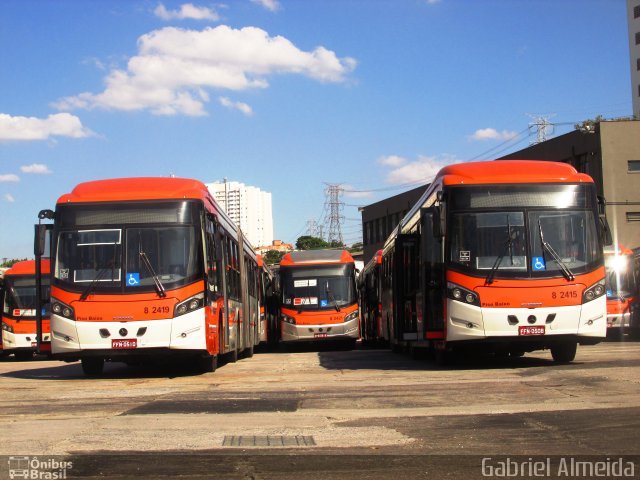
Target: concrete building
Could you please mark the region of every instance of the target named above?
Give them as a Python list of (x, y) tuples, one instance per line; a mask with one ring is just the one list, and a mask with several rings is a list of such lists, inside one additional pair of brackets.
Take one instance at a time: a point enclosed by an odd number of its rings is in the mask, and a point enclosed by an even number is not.
[(640, 120), (640, 0), (627, 0), (628, 31), (629, 35), (630, 64), (631, 76), (633, 115)]
[(272, 197), (270, 192), (265, 192), (256, 187), (250, 186), (237, 182), (217, 181), (206, 185), (220, 206), (240, 228), (253, 246), (270, 245), (273, 240), (273, 228)]
[(505, 156), (498, 159), (549, 160), (571, 164), (580, 172), (590, 175), (595, 181), (599, 194), (604, 195), (607, 203), (607, 216), (615, 242), (620, 243), (630, 248), (640, 247), (640, 120), (617, 120), (596, 123), (594, 129), (589, 131), (578, 130), (559, 136)]
[(256, 253), (264, 254), (269, 251), (274, 250), (280, 252), (286, 253), (290, 252), (294, 250), (294, 246), (291, 244), (282, 242), (282, 240), (275, 239), (270, 245), (262, 245), (255, 247)]
[(372, 258), (376, 251), (382, 248), (386, 239), (399, 222), (425, 191), (428, 185), (424, 185), (400, 194), (360, 208), (362, 217), (363, 233), (363, 256), (362, 260), (365, 265)]

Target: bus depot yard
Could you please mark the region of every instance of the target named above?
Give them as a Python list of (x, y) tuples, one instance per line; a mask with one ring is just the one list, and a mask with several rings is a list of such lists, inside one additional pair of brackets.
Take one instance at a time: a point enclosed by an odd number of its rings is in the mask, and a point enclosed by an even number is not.
[[(307, 345), (256, 353), (253, 357), (223, 364), (213, 373), (194, 374), (190, 368), (164, 364), (131, 366), (108, 362), (101, 377), (87, 379), (79, 362), (65, 363), (38, 356), (28, 362), (5, 356), (0, 363), (0, 448), (4, 456), (66, 462), (65, 478), (157, 478), (161, 477), (198, 478), (437, 478), (484, 478), (489, 464), (505, 458), (520, 462), (588, 459), (634, 466), (637, 479), (640, 441), (640, 342), (609, 341), (579, 349), (576, 361), (569, 364), (554, 363), (548, 351), (538, 351), (519, 357), (478, 356), (459, 359), (455, 366), (439, 367), (430, 359), (360, 346), (348, 351), (320, 345)], [(6, 460), (0, 467), (2, 478), (8, 478)]]

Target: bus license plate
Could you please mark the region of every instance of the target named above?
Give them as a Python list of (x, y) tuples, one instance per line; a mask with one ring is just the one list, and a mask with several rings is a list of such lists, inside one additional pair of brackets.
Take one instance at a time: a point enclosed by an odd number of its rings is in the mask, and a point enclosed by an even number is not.
[(545, 326), (520, 326), (519, 329), (519, 335), (524, 336), (544, 335), (545, 333)]
[(112, 342), (112, 349), (128, 349), (137, 348), (137, 339), (123, 339), (119, 340), (113, 339)]
[(326, 333), (314, 333), (314, 338), (327, 338), (328, 336), (328, 334)]

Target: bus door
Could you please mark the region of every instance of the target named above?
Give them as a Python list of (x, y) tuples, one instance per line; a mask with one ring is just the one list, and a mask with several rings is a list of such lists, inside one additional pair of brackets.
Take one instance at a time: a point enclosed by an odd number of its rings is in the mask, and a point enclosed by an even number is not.
[(438, 339), (443, 338), (444, 320), (444, 313), (443, 308), (445, 295), (444, 264), (442, 238), (435, 222), (439, 222), (439, 217), (433, 208), (422, 209), (421, 216), (421, 255), (423, 272), (422, 285), (424, 293), (423, 320), (423, 338), (430, 339)]
[(419, 236), (415, 234), (401, 234), (397, 236), (395, 248), (396, 256), (396, 277), (398, 281), (395, 286), (396, 290), (396, 311), (394, 328), (396, 340), (404, 341), (417, 340), (418, 306), (423, 306), (417, 301), (419, 269)]

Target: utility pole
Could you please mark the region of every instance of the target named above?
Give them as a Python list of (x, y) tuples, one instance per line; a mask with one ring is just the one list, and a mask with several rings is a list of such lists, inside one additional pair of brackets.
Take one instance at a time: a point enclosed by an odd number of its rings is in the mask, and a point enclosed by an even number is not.
[(554, 125), (548, 120), (556, 114), (545, 115), (540, 115), (526, 114), (533, 119), (533, 122), (529, 123), (529, 128), (535, 127), (537, 129), (537, 133), (536, 140), (530, 144), (533, 145), (543, 142), (547, 140), (547, 135), (552, 135)]
[(341, 202), (340, 197), (344, 189), (341, 184), (326, 184), (327, 186), (325, 193), (326, 197), (325, 202), (325, 210), (327, 211), (327, 215), (324, 220), (325, 226), (328, 226), (328, 231), (327, 242), (337, 242), (343, 245), (342, 226), (344, 219), (342, 212), (344, 206), (344, 202)]

